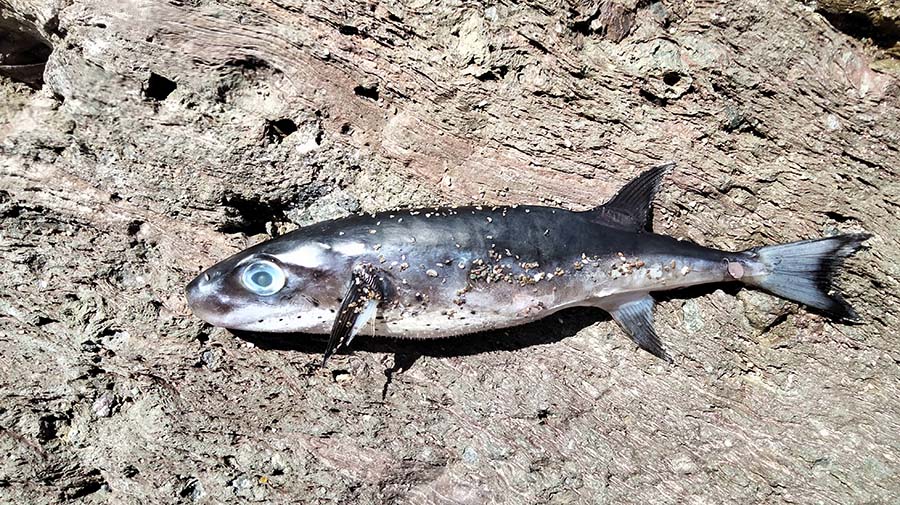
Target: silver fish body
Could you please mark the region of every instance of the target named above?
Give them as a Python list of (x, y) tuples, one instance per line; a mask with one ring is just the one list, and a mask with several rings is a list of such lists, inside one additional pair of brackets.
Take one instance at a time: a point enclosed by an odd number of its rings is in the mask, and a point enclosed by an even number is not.
[[(247, 249), (207, 269), (186, 287), (189, 304), (198, 316), (215, 325), (233, 329), (267, 332), (296, 332), (332, 334), (326, 357), (339, 347), (347, 345), (356, 333), (407, 338), (435, 338), (519, 325), (573, 306), (594, 306), (606, 309), (640, 346), (661, 357), (668, 358), (653, 329), (651, 292), (725, 281), (740, 281), (848, 318), (855, 314), (836, 294), (803, 293), (798, 297), (762, 284), (778, 269), (762, 248), (738, 253), (716, 250), (647, 231), (649, 207), (662, 177), (671, 164), (650, 170), (628, 185), (608, 204), (583, 213), (541, 206), (464, 207), (392, 211), (321, 222)], [(831, 254), (838, 262), (813, 264), (815, 289), (831, 288), (830, 279), (840, 260), (854, 251), (866, 236), (845, 235), (843, 240), (826, 239), (818, 254)], [(252, 278), (248, 280), (248, 269), (265, 270), (259, 280), (284, 282), (275, 293), (258, 294)]]

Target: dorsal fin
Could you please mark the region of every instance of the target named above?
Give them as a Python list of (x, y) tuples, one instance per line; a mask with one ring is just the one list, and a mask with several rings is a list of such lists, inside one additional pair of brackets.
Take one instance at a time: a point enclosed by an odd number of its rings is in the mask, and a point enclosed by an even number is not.
[(621, 188), (614, 197), (604, 204), (588, 211), (594, 214), (596, 220), (613, 227), (624, 229), (630, 231), (650, 231), (652, 223), (650, 219), (650, 210), (661, 181), (665, 174), (675, 166), (674, 161), (647, 170)]

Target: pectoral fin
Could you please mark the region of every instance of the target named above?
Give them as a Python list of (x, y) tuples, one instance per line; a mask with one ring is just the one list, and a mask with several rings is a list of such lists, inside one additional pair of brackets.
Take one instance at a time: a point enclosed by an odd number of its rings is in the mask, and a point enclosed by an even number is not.
[(623, 300), (608, 301), (601, 304), (602, 309), (606, 310), (639, 347), (668, 362), (673, 361), (663, 348), (660, 340), (654, 329), (653, 320), (653, 309), (655, 302), (649, 294), (635, 298), (631, 298)]
[(378, 305), (384, 296), (383, 288), (373, 267), (366, 265), (354, 269), (352, 279), (343, 299), (331, 331), (328, 345), (324, 354), (322, 367), (324, 367), (328, 360), (338, 349), (348, 346), (354, 337), (375, 315)]

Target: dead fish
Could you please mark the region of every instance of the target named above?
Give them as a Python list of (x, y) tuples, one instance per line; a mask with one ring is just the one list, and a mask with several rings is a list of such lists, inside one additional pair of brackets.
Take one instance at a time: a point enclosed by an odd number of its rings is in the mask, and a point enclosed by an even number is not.
[(193, 313), (217, 327), (262, 332), (298, 332), (330, 334), (322, 365), (336, 350), (346, 348), (357, 333), (419, 339), (443, 337), (525, 324), (574, 305), (604, 308), (640, 348), (671, 362), (654, 329), (652, 293), (708, 283), (738, 282), (811, 307), (841, 321), (854, 321), (859, 318), (832, 283), (844, 259), (855, 252), (870, 235), (854, 233), (730, 252), (714, 249), (651, 232), (650, 208), (661, 181), (674, 162), (650, 169), (623, 187), (609, 202), (590, 210), (578, 212), (543, 206), (477, 206), (390, 211), (321, 222), (249, 248), (205, 270), (185, 288)]

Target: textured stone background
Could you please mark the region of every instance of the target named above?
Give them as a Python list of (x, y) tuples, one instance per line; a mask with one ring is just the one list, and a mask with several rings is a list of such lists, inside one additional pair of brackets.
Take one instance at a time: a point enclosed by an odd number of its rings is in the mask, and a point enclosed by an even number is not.
[[(897, 8), (889, 2), (720, 1), (700, 2), (627, 0), (471, 3), (256, 0), (0, 0), (0, 455), (0, 503), (229, 503), (253, 501), (320, 503), (900, 503), (900, 153)], [(848, 230), (876, 234), (850, 263), (841, 283), (866, 323), (842, 326), (764, 294), (710, 289), (674, 295), (657, 307), (658, 329), (677, 362), (669, 367), (635, 347), (602, 312), (574, 310), (524, 328), (424, 344), (362, 338), (354, 354), (338, 356), (326, 371), (317, 367), (324, 339), (235, 335), (203, 324), (186, 311), (182, 287), (201, 268), (247, 245), (296, 225), (352, 212), (437, 203), (548, 203), (578, 210), (599, 203), (641, 169), (665, 159), (679, 162), (655, 210), (656, 230), (715, 247), (737, 249)]]

